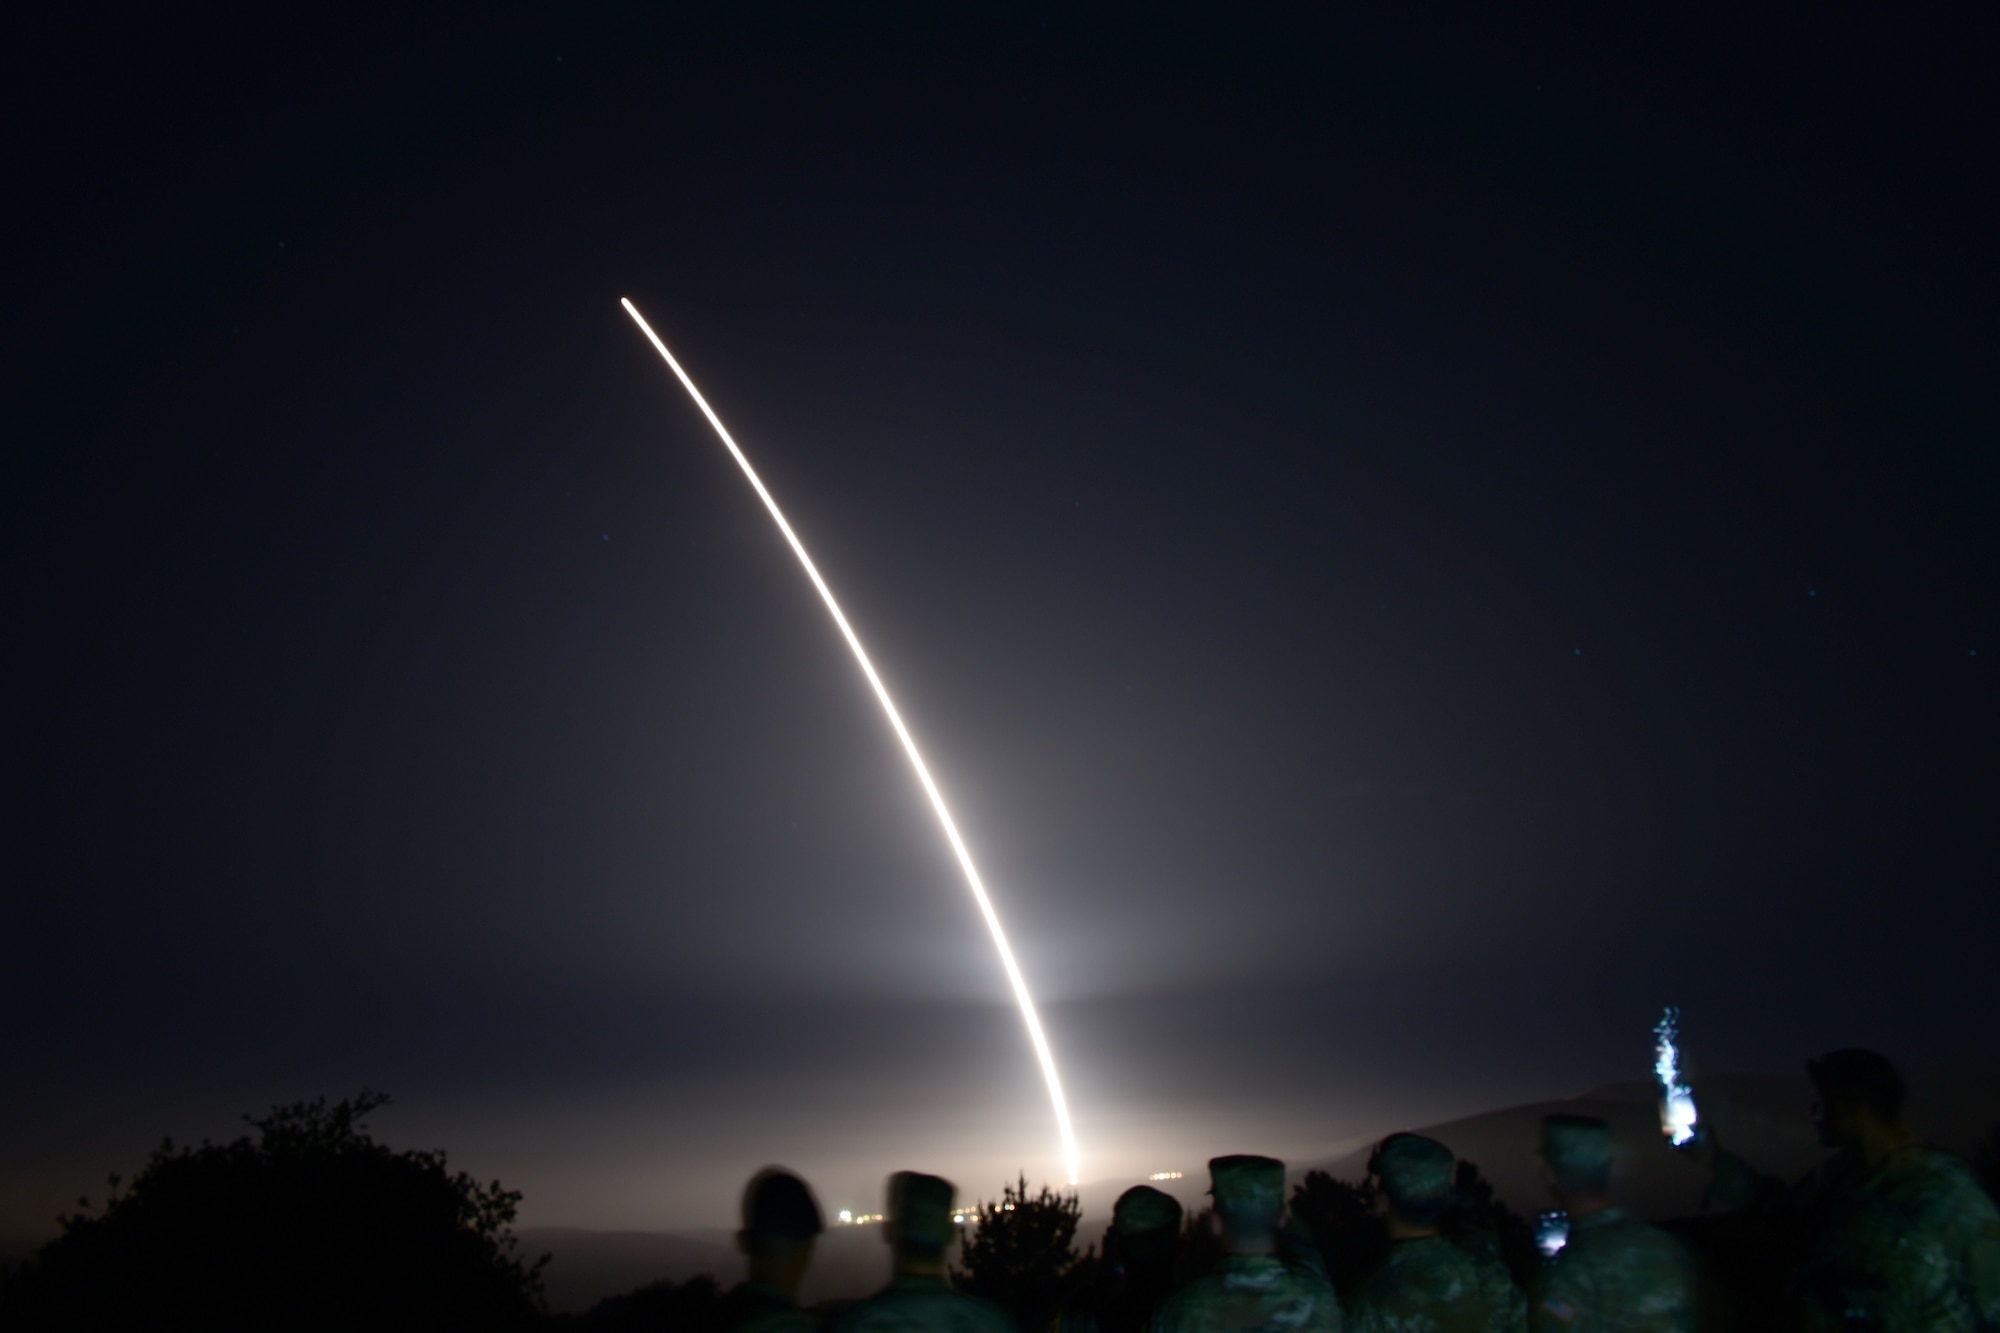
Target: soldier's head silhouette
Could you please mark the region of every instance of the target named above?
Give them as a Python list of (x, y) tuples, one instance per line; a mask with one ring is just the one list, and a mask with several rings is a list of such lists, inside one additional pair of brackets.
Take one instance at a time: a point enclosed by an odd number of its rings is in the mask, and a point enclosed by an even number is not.
[(808, 1186), (797, 1176), (778, 1167), (767, 1167), (750, 1178), (742, 1198), (742, 1228), (737, 1234), (737, 1245), (748, 1258), (751, 1282), (777, 1290), (788, 1297), (795, 1297), (811, 1257), (815, 1240), (824, 1229), (821, 1212)]
[(940, 1177), (906, 1171), (893, 1174), (888, 1181), (884, 1236), (893, 1249), (897, 1273), (934, 1274), (943, 1272), (944, 1253), (957, 1231), (952, 1216), (956, 1186)]
[(1105, 1237), (1106, 1257), (1120, 1267), (1150, 1270), (1170, 1269), (1178, 1253), (1184, 1209), (1177, 1199), (1151, 1186), (1139, 1185), (1125, 1191), (1115, 1203), (1112, 1225)]
[(1260, 1156), (1234, 1155), (1210, 1159), (1214, 1223), (1226, 1252), (1239, 1256), (1274, 1253), (1285, 1207), (1285, 1165), (1279, 1160)]
[(1388, 1213), (1393, 1232), (1408, 1235), (1437, 1231), (1450, 1201), (1455, 1158), (1450, 1149), (1435, 1140), (1411, 1133), (1398, 1133), (1383, 1140), (1371, 1157), (1369, 1172), (1377, 1185), (1378, 1198)]
[(1833, 1147), (1856, 1146), (1873, 1137), (1900, 1132), (1908, 1087), (1889, 1060), (1874, 1051), (1848, 1047), (1807, 1062), (1806, 1068), (1817, 1095), (1812, 1115), (1823, 1144)]
[(1602, 1204), (1608, 1197), (1613, 1158), (1613, 1137), (1610, 1125), (1600, 1118), (1570, 1115), (1549, 1115), (1542, 1118), (1540, 1155), (1545, 1166), (1545, 1179), (1554, 1195), (1574, 1214)]

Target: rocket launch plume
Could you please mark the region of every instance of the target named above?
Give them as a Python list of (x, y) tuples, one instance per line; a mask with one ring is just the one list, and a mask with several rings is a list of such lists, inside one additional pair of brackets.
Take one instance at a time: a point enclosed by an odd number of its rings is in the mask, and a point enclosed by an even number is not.
[(1077, 1183), (1079, 1164), (1077, 1146), (1053, 1054), (1025, 980), (1005, 934), (1002, 924), (940, 791), (891, 698), (830, 589), (776, 503), (745, 456), (689, 376), (629, 299), (620, 299), (624, 309), (669, 366), (736, 461), (806, 571), (866, 677), (930, 801), (990, 933), (1018, 1005), (1047, 1086), (1061, 1140), (1068, 1182)]

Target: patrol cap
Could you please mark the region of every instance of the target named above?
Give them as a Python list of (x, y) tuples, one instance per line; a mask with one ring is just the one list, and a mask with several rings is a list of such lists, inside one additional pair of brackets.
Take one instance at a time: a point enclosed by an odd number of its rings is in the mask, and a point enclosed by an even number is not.
[(1398, 1133), (1384, 1139), (1374, 1154), (1372, 1169), (1392, 1203), (1405, 1206), (1429, 1204), (1444, 1200), (1450, 1193), (1456, 1158), (1449, 1148), (1433, 1139), (1412, 1133)]
[(1209, 1163), (1216, 1209), (1226, 1214), (1245, 1216), (1267, 1214), (1274, 1218), (1284, 1204), (1285, 1168), (1283, 1161), (1266, 1157), (1247, 1155), (1233, 1155), (1211, 1159)]
[(1600, 1189), (1608, 1182), (1613, 1158), (1613, 1132), (1608, 1122), (1595, 1117), (1553, 1114), (1542, 1118), (1542, 1153), (1560, 1181), (1571, 1188)]
[(887, 1209), (889, 1219), (897, 1228), (902, 1240), (916, 1246), (941, 1250), (953, 1239), (956, 1231), (951, 1217), (956, 1188), (951, 1182), (935, 1176), (905, 1170), (891, 1176), (888, 1182)]
[(1824, 1100), (1867, 1105), (1891, 1121), (1899, 1119), (1907, 1093), (1907, 1085), (1887, 1058), (1874, 1051), (1848, 1047), (1807, 1062), (1805, 1069)]
[(752, 1177), (745, 1190), (742, 1202), (742, 1217), (744, 1230), (763, 1236), (795, 1240), (811, 1240), (825, 1230), (821, 1212), (808, 1186), (797, 1176), (781, 1168), (767, 1167)]
[(1183, 1217), (1183, 1207), (1174, 1197), (1150, 1186), (1140, 1185), (1129, 1189), (1119, 1196), (1114, 1206), (1113, 1227), (1120, 1235), (1129, 1236), (1166, 1230), (1177, 1233)]

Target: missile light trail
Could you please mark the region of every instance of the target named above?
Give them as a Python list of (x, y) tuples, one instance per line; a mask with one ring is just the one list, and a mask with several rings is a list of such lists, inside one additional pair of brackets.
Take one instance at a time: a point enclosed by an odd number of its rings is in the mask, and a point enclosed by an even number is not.
[(881, 679), (827, 584), (801, 542), (746, 457), (684, 369), (629, 299), (621, 299), (621, 305), (668, 365), (731, 454), (799, 560), (846, 641), (903, 748), (935, 812), (990, 933), (1018, 1005), (1046, 1083), (1061, 1140), (1068, 1182), (1073, 1186), (1078, 1181), (1079, 1157), (1069, 1113), (1051, 1048), (1026, 983), (996, 911), (940, 791)]

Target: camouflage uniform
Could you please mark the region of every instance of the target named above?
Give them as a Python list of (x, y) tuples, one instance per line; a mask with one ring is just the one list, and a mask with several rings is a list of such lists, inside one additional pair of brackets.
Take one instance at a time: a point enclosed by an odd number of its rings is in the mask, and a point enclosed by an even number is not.
[(1664, 1231), (1627, 1217), (1618, 1208), (1605, 1208), (1571, 1221), (1568, 1239), (1547, 1274), (1533, 1312), (1534, 1327), (1542, 1333), (1687, 1333), (1695, 1328), (1696, 1276), (1692, 1260), (1678, 1241)]
[(1333, 1287), (1309, 1266), (1290, 1264), (1275, 1256), (1226, 1256), (1214, 1272), (1187, 1285), (1165, 1302), (1149, 1327), (1157, 1333), (1340, 1333), (1341, 1317)]
[(1527, 1303), (1504, 1266), (1495, 1260), (1474, 1255), (1445, 1238), (1435, 1235), (1396, 1242), (1387, 1263), (1369, 1280), (1354, 1299), (1347, 1320), (1348, 1333), (1525, 1333)]
[(1227, 1253), (1215, 1271), (1188, 1284), (1164, 1302), (1150, 1325), (1152, 1333), (1340, 1333), (1341, 1319), (1336, 1294), (1311, 1246), (1276, 1229), (1284, 1207), (1285, 1167), (1273, 1158), (1237, 1155), (1210, 1159), (1212, 1194), (1226, 1249), (1237, 1239), (1261, 1237), (1280, 1249), (1280, 1254)]
[(1014, 1321), (995, 1305), (952, 1289), (943, 1275), (897, 1275), (883, 1291), (842, 1311), (827, 1323), (827, 1333), (1017, 1333)]
[(1938, 1333), (2000, 1328), (2000, 1213), (1961, 1161), (1949, 1153), (1912, 1142), (1870, 1168), (1856, 1152), (1842, 1152), (1787, 1192), (1770, 1179), (1753, 1176), (1740, 1160), (1724, 1153), (1719, 1162), (1710, 1201), (1726, 1207), (1756, 1194), (1796, 1223), (1805, 1247), (1800, 1276), (1810, 1327), (1881, 1330), (1885, 1333)]

